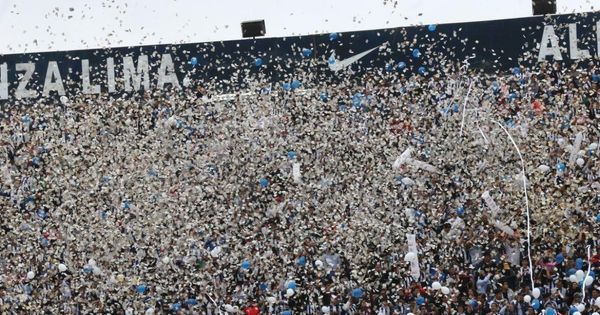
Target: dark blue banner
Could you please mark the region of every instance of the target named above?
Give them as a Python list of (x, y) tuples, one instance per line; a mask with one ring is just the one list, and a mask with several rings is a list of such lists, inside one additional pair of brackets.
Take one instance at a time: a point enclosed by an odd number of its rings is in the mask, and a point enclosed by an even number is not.
[(248, 88), (247, 84), (253, 82), (301, 82), (305, 86), (344, 79), (351, 75), (370, 73), (375, 75), (398, 74), (413, 74), (428, 75), (441, 74), (464, 65), (487, 72), (505, 71), (515, 66), (534, 66), (542, 60), (554, 60), (565, 64), (578, 63), (582, 64), (597, 63), (600, 43), (600, 12), (591, 13), (533, 17), (505, 20), (423, 26), (292, 37), (173, 45), (162, 45), (105, 49), (0, 55), (0, 101), (18, 101), (23, 104), (44, 97), (56, 98), (60, 96), (97, 95), (104, 97), (119, 97), (141, 91), (165, 91), (203, 86), (225, 93)]

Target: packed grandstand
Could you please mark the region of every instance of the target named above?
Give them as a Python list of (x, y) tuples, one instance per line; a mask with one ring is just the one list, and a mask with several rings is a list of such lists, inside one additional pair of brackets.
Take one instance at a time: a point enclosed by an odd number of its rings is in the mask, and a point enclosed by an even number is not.
[[(114, 49), (95, 53), (91, 51), (0, 56), (0, 145), (0, 313), (5, 314), (403, 314), (597, 314), (600, 310), (600, 86), (596, 30), (599, 13), (556, 16), (553, 21), (541, 17), (460, 25), (440, 25), (305, 37), (191, 45)], [(484, 45), (465, 51), (459, 43), (497, 41), (480, 30), (497, 28), (499, 24), (533, 33), (531, 45), (520, 41), (510, 54)], [(576, 39), (558, 41), (560, 27)], [(568, 23), (587, 26), (574, 34)], [(329, 49), (345, 40), (346, 46)], [(349, 56), (367, 52), (354, 60)]]

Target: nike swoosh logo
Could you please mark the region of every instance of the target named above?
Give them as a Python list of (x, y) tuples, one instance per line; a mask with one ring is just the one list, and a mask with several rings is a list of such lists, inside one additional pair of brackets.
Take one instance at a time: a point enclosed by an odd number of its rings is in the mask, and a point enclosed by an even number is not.
[(359, 60), (368, 54), (380, 47), (381, 46), (377, 46), (373, 48), (340, 61), (335, 60), (335, 52), (333, 52), (328, 60), (328, 62), (330, 70), (334, 71), (335, 72), (343, 69), (351, 65)]

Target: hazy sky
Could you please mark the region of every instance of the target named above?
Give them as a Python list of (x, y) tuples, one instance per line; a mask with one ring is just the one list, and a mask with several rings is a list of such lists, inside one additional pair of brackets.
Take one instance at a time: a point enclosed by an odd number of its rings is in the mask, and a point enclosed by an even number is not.
[[(0, 0), (0, 53), (79, 49), (112, 46), (185, 42), (195, 42), (236, 39), (241, 38), (240, 22), (245, 20), (266, 19), (267, 36), (275, 37), (294, 35), (381, 28), (419, 24), (443, 23), (531, 16), (531, 0), (397, 0), (394, 7), (394, 1), (374, 0), (310, 0), (298, 1), (264, 0), (158, 0), (151, 1), (126, 0)], [(600, 8), (600, 0), (558, 0), (559, 13), (582, 12)]]

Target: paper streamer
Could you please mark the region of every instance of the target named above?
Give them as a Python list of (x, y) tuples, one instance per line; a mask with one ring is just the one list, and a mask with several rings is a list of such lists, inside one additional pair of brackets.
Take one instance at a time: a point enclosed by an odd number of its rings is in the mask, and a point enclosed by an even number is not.
[(531, 235), (530, 218), (530, 214), (528, 198), (527, 190), (526, 177), (525, 164), (521, 153), (513, 138), (506, 128), (502, 124), (495, 120), (491, 120), (495, 123), (506, 133), (509, 139), (513, 145), (519, 156), (521, 164), (522, 171), (523, 187), (526, 209), (527, 236), (527, 252), (529, 265), (529, 269), (531, 285), (532, 291), (535, 287), (533, 275), (534, 270), (531, 256)]
[(301, 183), (302, 182), (301, 177), (300, 167), (300, 163), (297, 162), (293, 163), (292, 174), (292, 175), (294, 182), (299, 183)]
[(471, 93), (472, 87), (474, 83), (474, 81), (471, 81), (471, 82), (468, 89), (467, 94), (463, 103), (462, 117), (460, 131), (460, 137), (462, 137), (464, 125), (465, 116), (466, 112), (466, 105), (468, 101), (470, 93)]
[(410, 262), (410, 269), (411, 275), (417, 282), (420, 277), (420, 269), (418, 259), (418, 249), (416, 239), (416, 235), (414, 234), (406, 234), (407, 241), (408, 247), (408, 251), (416, 254), (416, 258)]
[(393, 164), (393, 168), (396, 169), (400, 168), (403, 164), (405, 164), (408, 159), (409, 161), (413, 149), (409, 147), (397, 158)]
[(514, 236), (514, 230), (507, 225), (497, 220), (494, 222), (494, 226), (498, 229), (507, 234), (511, 236)]
[(410, 159), (406, 163), (412, 166), (421, 169), (431, 172), (435, 173), (439, 173), (439, 171), (433, 166), (427, 163), (418, 160), (414, 160)]
[(485, 191), (481, 196), (484, 201), (490, 210), (492, 218), (495, 218), (498, 213), (501, 213), (501, 209), (499, 207), (492, 198), (489, 191)]
[(579, 133), (577, 133), (569, 159), (569, 164), (571, 165), (576, 161), (583, 139), (583, 135), (580, 131)]
[(588, 262), (588, 269), (586, 275), (583, 280), (584, 282), (582, 286), (582, 297), (581, 304), (582, 302), (585, 306), (585, 300), (586, 292), (585, 288), (586, 288), (585, 282), (587, 278), (590, 275), (592, 262), (591, 261), (591, 246), (589, 245), (587, 246)]

